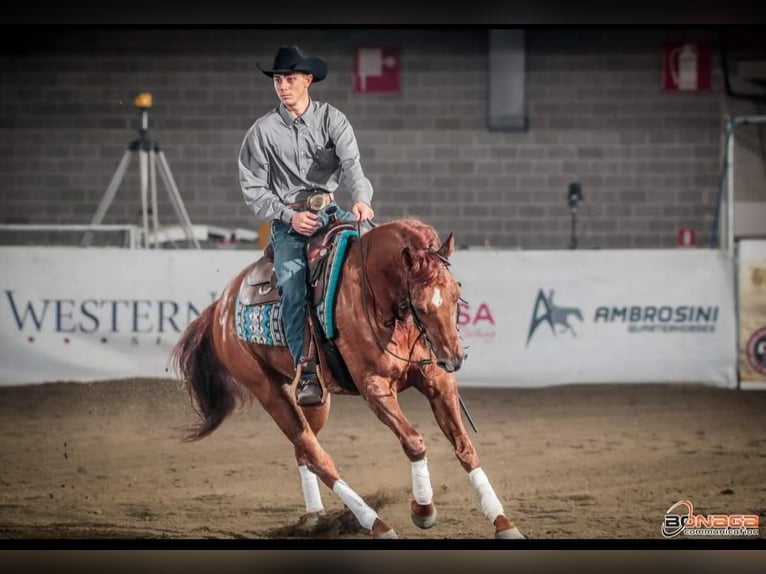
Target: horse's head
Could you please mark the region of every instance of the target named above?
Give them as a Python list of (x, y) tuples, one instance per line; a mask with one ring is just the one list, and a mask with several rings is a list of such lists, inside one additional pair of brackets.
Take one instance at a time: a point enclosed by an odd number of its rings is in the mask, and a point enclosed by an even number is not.
[(402, 258), (407, 272), (408, 300), (415, 323), (434, 355), (438, 366), (449, 372), (457, 371), (462, 365), (464, 358), (464, 352), (457, 330), (458, 314), (458, 301), (460, 297), (460, 286), (449, 269), (449, 258), (454, 250), (454, 239), (451, 233), (438, 249), (431, 246), (424, 248), (405, 247), (402, 251)]

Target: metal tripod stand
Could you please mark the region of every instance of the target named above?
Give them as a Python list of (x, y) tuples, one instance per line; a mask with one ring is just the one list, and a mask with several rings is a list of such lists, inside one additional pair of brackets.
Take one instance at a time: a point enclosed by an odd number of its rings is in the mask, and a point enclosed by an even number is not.
[[(150, 138), (148, 132), (148, 110), (151, 106), (151, 94), (143, 93), (135, 97), (134, 104), (141, 110), (141, 125), (138, 138), (129, 144), (112, 178), (92, 220), (90, 225), (100, 225), (119, 188), (130, 163), (132, 156), (137, 152), (139, 156), (142, 224), (143, 230), (141, 241), (143, 247), (149, 247), (149, 212), (152, 217), (153, 242), (155, 249), (159, 244), (159, 227), (157, 197), (157, 180), (156, 176), (158, 171), (163, 180), (174, 210), (182, 226), (189, 246), (200, 249), (200, 245), (194, 234), (193, 228), (166, 158), (157, 141)], [(81, 246), (86, 247), (90, 245), (93, 235), (92, 230), (85, 234)], [(151, 210), (148, 204), (151, 199)]]

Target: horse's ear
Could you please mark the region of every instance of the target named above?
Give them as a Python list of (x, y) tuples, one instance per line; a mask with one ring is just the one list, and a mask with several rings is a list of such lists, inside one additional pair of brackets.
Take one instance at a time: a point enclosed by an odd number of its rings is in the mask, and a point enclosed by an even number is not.
[(450, 232), (447, 238), (441, 245), (438, 251), (438, 254), (446, 259), (450, 258), (454, 251), (454, 237), (452, 232)]
[(413, 254), (410, 247), (404, 247), (402, 251), (402, 260), (404, 264), (407, 269), (412, 269), (414, 263), (414, 259)]

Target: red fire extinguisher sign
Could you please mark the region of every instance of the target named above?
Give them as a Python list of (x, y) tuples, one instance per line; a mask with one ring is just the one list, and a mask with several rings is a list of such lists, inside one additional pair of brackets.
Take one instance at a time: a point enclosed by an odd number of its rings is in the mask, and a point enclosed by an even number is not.
[(695, 43), (665, 44), (663, 51), (662, 82), (662, 89), (666, 91), (692, 91), (709, 90), (711, 86), (711, 53), (709, 45)]
[(677, 235), (677, 246), (686, 248), (691, 247), (695, 247), (697, 243), (695, 230), (692, 228), (679, 228)]
[(354, 92), (359, 93), (386, 92), (401, 92), (401, 60), (398, 48), (384, 47), (378, 48), (357, 48), (354, 59)]

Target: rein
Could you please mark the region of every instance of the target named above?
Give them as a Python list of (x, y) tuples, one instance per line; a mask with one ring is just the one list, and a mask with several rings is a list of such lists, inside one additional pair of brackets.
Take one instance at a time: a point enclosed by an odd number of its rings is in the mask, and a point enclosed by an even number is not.
[[(413, 360), (409, 358), (402, 357), (388, 349), (387, 345), (383, 344), (371, 322), (367, 298), (367, 288), (368, 282), (366, 266), (366, 258), (364, 252), (361, 229), (361, 221), (357, 221), (357, 229), (360, 241), (360, 259), (362, 270), (362, 282), (363, 304), (365, 312), (365, 317), (379, 347), (383, 351), (398, 359), (410, 364), (417, 364), (421, 370), (425, 366), (433, 363), (431, 358), (417, 360)], [(407, 302), (413, 313), (413, 317), (415, 324), (419, 331), (418, 335), (410, 350), (410, 358), (413, 353), (418, 341), (423, 337), (429, 350), (429, 354), (433, 354), (432, 345), (427, 335), (425, 328), (412, 305), (409, 295), (409, 279), (408, 281), (408, 297)], [(440, 259), (445, 260), (440, 255)]]
[[(360, 261), (362, 269), (362, 297), (366, 320), (380, 349), (398, 359), (404, 361), (408, 364), (417, 364), (424, 376), (423, 367), (433, 363), (431, 358), (414, 361), (408, 358), (402, 357), (391, 351), (381, 341), (371, 321), (367, 301), (367, 287), (368, 283), (364, 250), (361, 229), (361, 221), (357, 220), (357, 229), (360, 245)], [(433, 355), (433, 346), (427, 334), (424, 326), (411, 302), (409, 281), (408, 275), (408, 297), (407, 302), (413, 314), (413, 320), (419, 331), (418, 335), (410, 350), (411, 357), (417, 343), (423, 337), (431, 355)], [(458, 394), (459, 404), (474, 431), (478, 433), (476, 425), (459, 393)], [(439, 259), (449, 268), (450, 262), (429, 245), (428, 251)], [(460, 301), (466, 301), (461, 296)]]

